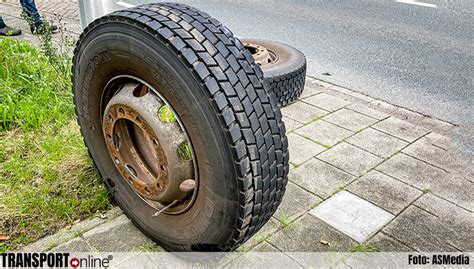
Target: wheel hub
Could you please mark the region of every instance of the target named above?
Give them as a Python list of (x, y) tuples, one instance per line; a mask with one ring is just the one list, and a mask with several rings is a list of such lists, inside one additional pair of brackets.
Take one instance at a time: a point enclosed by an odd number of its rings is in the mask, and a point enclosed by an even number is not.
[(265, 47), (257, 44), (249, 43), (245, 43), (244, 46), (247, 50), (249, 50), (256, 63), (261, 66), (269, 64), (275, 61), (276, 59), (276, 55), (270, 51)]
[[(165, 207), (169, 204), (189, 200), (190, 196), (194, 189), (188, 186), (195, 186), (193, 164), (192, 158), (183, 158), (180, 154), (180, 146), (185, 145), (189, 148), (186, 136), (176, 119), (172, 121), (160, 119), (160, 110), (167, 107), (165, 102), (145, 85), (138, 83), (126, 83), (109, 101), (105, 110), (103, 120), (103, 131), (109, 153), (122, 177), (135, 191), (142, 199), (155, 204), (158, 209)], [(184, 185), (188, 188), (179, 187)]]

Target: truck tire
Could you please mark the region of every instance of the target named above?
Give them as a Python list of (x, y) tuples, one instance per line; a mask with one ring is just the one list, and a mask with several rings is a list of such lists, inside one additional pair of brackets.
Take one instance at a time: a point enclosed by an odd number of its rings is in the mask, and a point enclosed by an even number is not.
[(233, 36), (232, 32), (207, 14), (189, 6), (172, 3), (161, 3), (144, 5), (112, 13), (93, 21), (80, 36), (73, 58), (73, 90), (78, 120), (85, 143), (112, 196), (128, 217), (148, 236), (170, 251), (227, 251), (234, 250), (259, 230), (271, 217), (281, 202), (287, 182), (288, 160), (287, 140), (281, 113), (260, 68), (240, 41)]
[(302, 93), (304, 89), (306, 74), (306, 58), (302, 52), (288, 45), (270, 41), (255, 39), (249, 39), (243, 38), (241, 40), (244, 45), (252, 54), (256, 61), (261, 67), (268, 82), (269, 82), (271, 91), (275, 94), (279, 106), (286, 106), (297, 100)]

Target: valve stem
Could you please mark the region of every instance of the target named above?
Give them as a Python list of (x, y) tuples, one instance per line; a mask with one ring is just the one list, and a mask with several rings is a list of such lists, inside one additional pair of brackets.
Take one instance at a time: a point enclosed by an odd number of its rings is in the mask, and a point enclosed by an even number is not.
[(153, 214), (152, 217), (153, 218), (157, 217), (163, 212), (169, 208), (173, 206), (179, 202), (179, 200), (175, 200), (168, 205), (162, 209)]

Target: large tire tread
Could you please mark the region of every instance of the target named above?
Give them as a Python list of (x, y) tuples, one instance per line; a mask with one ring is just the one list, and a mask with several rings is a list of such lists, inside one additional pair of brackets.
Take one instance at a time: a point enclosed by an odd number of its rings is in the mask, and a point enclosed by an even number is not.
[[(99, 25), (111, 21), (118, 21), (142, 27), (146, 31), (165, 41), (168, 47), (180, 55), (180, 61), (186, 65), (209, 91), (209, 95), (222, 122), (229, 142), (233, 150), (236, 170), (239, 175), (240, 195), (239, 199), (241, 207), (238, 219), (229, 242), (225, 246), (221, 246), (220, 250), (232, 250), (249, 238), (265, 224), (276, 210), (284, 194), (287, 181), (288, 168), (288, 158), (287, 142), (282, 116), (275, 99), (268, 90), (262, 71), (255, 63), (251, 55), (227, 28), (207, 14), (189, 6), (171, 3), (160, 3), (140, 6), (126, 10), (114, 12), (91, 23), (79, 37), (78, 49), (82, 38)], [(73, 62), (76, 63), (79, 56), (76, 50)]]
[(267, 77), (271, 89), (277, 98), (278, 104), (281, 107), (288, 105), (296, 101), (301, 95), (304, 89), (306, 74), (306, 62), (304, 62), (301, 67), (297, 69), (286, 74), (275, 77)]

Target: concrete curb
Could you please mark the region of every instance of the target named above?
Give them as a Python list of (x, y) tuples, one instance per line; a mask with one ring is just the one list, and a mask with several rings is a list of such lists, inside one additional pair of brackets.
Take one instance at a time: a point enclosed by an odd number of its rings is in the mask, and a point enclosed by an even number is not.
[(121, 209), (115, 206), (114, 208), (100, 216), (94, 217), (87, 220), (81, 222), (75, 225), (68, 229), (64, 228), (52, 235), (47, 236), (29, 245), (22, 249), (23, 252), (45, 252), (50, 250), (62, 244), (74, 239), (108, 221), (113, 220), (122, 215), (123, 213)]

